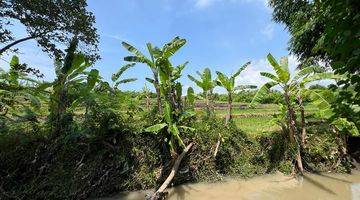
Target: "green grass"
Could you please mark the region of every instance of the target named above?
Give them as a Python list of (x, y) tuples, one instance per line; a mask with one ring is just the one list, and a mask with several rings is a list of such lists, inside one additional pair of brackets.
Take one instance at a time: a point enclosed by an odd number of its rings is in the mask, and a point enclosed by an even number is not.
[[(272, 115), (278, 112), (278, 105), (274, 104), (260, 104), (253, 108), (240, 109), (234, 106), (233, 113), (234, 119), (233, 119), (237, 126), (249, 135), (252, 136), (269, 133), (282, 130), (279, 125), (269, 122), (273, 119)], [(316, 107), (309, 105), (305, 105), (306, 114), (312, 113), (316, 111)], [(215, 112), (217, 116), (225, 117), (227, 110), (225, 109), (216, 109)]]
[(270, 122), (273, 118), (270, 116), (266, 116), (262, 117), (258, 117), (238, 118), (234, 118), (234, 121), (238, 127), (246, 133), (251, 136), (256, 136), (256, 135), (269, 133), (282, 130), (281, 129), (281, 127), (277, 125)]
[[(256, 114), (260, 113), (265, 115), (266, 114), (270, 115), (274, 114), (278, 112), (278, 105), (274, 104), (261, 104), (259, 105), (258, 105), (254, 108), (252, 108), (240, 109), (235, 106), (233, 106), (233, 113), (234, 115), (239, 114), (251, 114), (256, 113)], [(306, 105), (305, 108), (306, 111), (311, 112), (316, 110), (316, 107), (315, 107), (311, 105)], [(224, 114), (224, 116), (227, 112), (227, 109), (218, 109), (214, 112), (216, 112), (216, 114)]]
[[(278, 109), (276, 108), (271, 107), (267, 108), (254, 108), (242, 109), (234, 108), (232, 114), (236, 115), (237, 114), (244, 114), (261, 113), (268, 114), (270, 115), (276, 113)], [(227, 110), (225, 109), (219, 109), (215, 111), (217, 115), (218, 114), (224, 114), (224, 116), (227, 112)]]

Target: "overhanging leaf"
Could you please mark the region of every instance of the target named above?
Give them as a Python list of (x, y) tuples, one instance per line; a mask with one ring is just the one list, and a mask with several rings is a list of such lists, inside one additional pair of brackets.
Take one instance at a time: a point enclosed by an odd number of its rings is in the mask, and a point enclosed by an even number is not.
[(147, 132), (158, 133), (158, 132), (167, 126), (167, 124), (165, 123), (162, 123), (158, 124), (148, 127), (143, 131)]

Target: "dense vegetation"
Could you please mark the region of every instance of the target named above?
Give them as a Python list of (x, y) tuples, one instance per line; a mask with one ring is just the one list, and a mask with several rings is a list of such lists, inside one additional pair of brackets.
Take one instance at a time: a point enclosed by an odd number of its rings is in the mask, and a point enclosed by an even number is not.
[[(124, 58), (125, 64), (112, 75), (110, 83), (104, 80), (97, 69), (91, 69), (96, 54), (77, 51), (79, 42), (89, 42), (90, 46), (97, 44), (97, 35), (92, 26), (93, 16), (84, 9), (86, 2), (78, 5), (87, 23), (85, 32), (72, 32), (66, 21), (61, 21), (66, 28), (60, 33), (50, 27), (50, 35), (41, 35), (39, 41), (46, 40), (47, 44), (39, 44), (54, 57), (55, 81), (44, 82), (40, 71), (27, 67), (15, 54), (10, 61), (7, 71), (3, 65), (0, 71), (0, 199), (85, 199), (91, 197), (105, 196), (119, 191), (158, 188), (169, 175), (171, 183), (178, 184), (201, 181), (215, 181), (227, 176), (250, 177), (278, 171), (294, 175), (302, 175), (305, 171), (312, 172), (325, 171), (350, 172), (352, 165), (351, 153), (357, 150), (347, 144), (350, 138), (358, 136), (359, 118), (346, 116), (338, 112), (339, 98), (344, 91), (353, 93), (351, 97), (357, 99), (355, 91), (338, 85), (348, 81), (350, 74), (334, 73), (327, 67), (304, 59), (294, 74), (290, 72), (286, 56), (278, 60), (268, 53), (267, 58), (274, 72), (260, 72), (270, 81), (258, 88), (251, 85), (235, 85), (235, 80), (251, 63), (246, 63), (232, 75), (228, 76), (218, 70), (213, 78), (210, 67), (187, 77), (203, 91), (197, 95), (191, 87), (183, 94), (183, 86), (179, 79), (188, 62), (176, 65), (169, 60), (187, 43), (185, 39), (177, 37), (160, 47), (147, 43), (148, 57), (129, 43), (123, 42), (123, 46), (130, 54)], [(152, 85), (152, 90), (145, 86), (143, 91), (126, 92), (121, 90), (121, 84), (129, 84), (141, 77), (122, 79), (122, 74), (138, 63), (143, 63), (151, 69), (153, 77), (145, 79)], [(6, 1), (0, 4), (0, 15), (17, 16), (23, 6), (31, 6), (33, 13), (50, 14), (34, 6), (42, 2), (21, 4), (17, 1)], [(69, 42), (64, 54), (49, 47), (54, 42)], [(336, 83), (328, 87), (312, 85), (315, 81), (329, 79)], [(1, 41), (5, 43), (15, 40), (4, 28), (0, 30), (8, 34)], [(359, 105), (346, 101), (351, 112), (358, 112)], [(29, 28), (29, 35), (35, 34), (32, 30), (38, 24), (27, 24), (28, 16), (24, 22)], [(213, 93), (216, 86), (225, 88), (226, 94)], [(271, 5), (277, 5), (275, 15), (283, 5), (273, 0)], [(87, 30), (91, 32), (89, 41), (83, 37)], [(64, 34), (71, 37), (55, 38)], [(52, 19), (62, 16), (61, 12)]]

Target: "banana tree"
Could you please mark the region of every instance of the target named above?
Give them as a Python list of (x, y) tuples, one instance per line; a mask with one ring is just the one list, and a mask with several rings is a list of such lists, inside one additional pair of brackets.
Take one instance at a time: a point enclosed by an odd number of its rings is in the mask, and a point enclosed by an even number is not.
[(120, 68), (117, 72), (113, 74), (111, 78), (114, 83), (114, 88), (119, 88), (117, 87), (121, 84), (123, 84), (136, 81), (138, 79), (136, 78), (128, 78), (119, 80), (119, 79), (124, 72), (130, 68), (131, 68), (135, 66), (135, 63), (131, 63), (129, 64), (125, 64), (124, 66), (120, 67)]
[(305, 91), (308, 90), (306, 86), (311, 83), (315, 81), (326, 80), (336, 80), (340, 78), (340, 76), (336, 75), (331, 72), (326, 72), (324, 68), (320, 66), (312, 65), (313, 66), (308, 66), (297, 71), (293, 79), (294, 82), (295, 80), (298, 84), (296, 90), (295, 90), (297, 102), (300, 109), (301, 125), (301, 130), (302, 128), (300, 139), (301, 137), (301, 145), (304, 149), (305, 146), (306, 134), (306, 132), (305, 109), (303, 104), (302, 97)]
[(279, 64), (272, 55), (268, 53), (267, 58), (275, 72), (275, 74), (270, 73), (266, 72), (260, 72), (261, 75), (272, 80), (262, 85), (255, 95), (251, 103), (252, 106), (259, 100), (268, 94), (271, 88), (278, 86), (282, 90), (285, 102), (287, 112), (286, 116), (288, 137), (291, 143), (295, 145), (296, 149), (296, 153), (295, 158), (298, 169), (302, 174), (304, 170), (301, 157), (300, 150), (299, 138), (297, 133), (296, 124), (296, 118), (294, 106), (292, 100), (291, 100), (295, 95), (298, 83), (296, 79), (291, 79), (291, 78), (288, 66), (288, 61), (287, 57), (281, 57)]
[(11, 115), (21, 116), (19, 112), (20, 110), (19, 105), (25, 111), (31, 111), (27, 113), (32, 113), (30, 107), (36, 109), (40, 108), (41, 103), (40, 99), (43, 97), (41, 89), (39, 89), (41, 82), (35, 79), (30, 77), (29, 74), (38, 75), (34, 69), (26, 67), (26, 64), (20, 64), (18, 56), (12, 56), (10, 63), (9, 61), (10, 67), (9, 71), (6, 71), (0, 68), (0, 116), (6, 117), (11, 111)]
[(133, 54), (132, 56), (128, 56), (124, 57), (124, 60), (130, 62), (143, 63), (147, 65), (151, 70), (153, 75), (153, 78), (146, 78), (146, 80), (153, 84), (156, 91), (157, 97), (157, 104), (159, 111), (160, 115), (162, 112), (161, 97), (159, 81), (159, 67), (156, 63), (156, 59), (157, 59), (159, 53), (159, 49), (157, 47), (153, 47), (151, 43), (147, 43), (147, 49), (150, 56), (150, 58), (147, 58), (146, 56), (133, 46), (125, 42), (122, 42), (123, 47)]
[(182, 113), (182, 115), (176, 119), (171, 108), (171, 105), (167, 102), (165, 102), (164, 109), (164, 118), (163, 122), (149, 127), (144, 130), (147, 132), (151, 132), (156, 134), (160, 132), (164, 134), (164, 141), (167, 142), (170, 148), (170, 152), (173, 157), (176, 157), (177, 153), (176, 149), (178, 148), (176, 147), (185, 148), (185, 145), (183, 141), (180, 136), (180, 130), (185, 131), (189, 131), (187, 130), (193, 131), (194, 129), (190, 127), (181, 125), (181, 123), (190, 118), (194, 116), (196, 114), (193, 112), (186, 112)]
[(181, 76), (181, 73), (183, 69), (184, 69), (188, 62), (186, 62), (183, 64), (173, 67), (169, 61), (167, 64), (163, 63), (160, 70), (161, 90), (162, 94), (164, 97), (165, 101), (169, 102), (171, 105), (172, 109), (179, 111), (181, 111), (183, 106), (182, 105), (182, 85), (181, 83), (177, 81)]
[(197, 71), (197, 73), (200, 77), (200, 79), (197, 79), (190, 75), (188, 75), (188, 78), (192, 81), (199, 87), (203, 90), (203, 93), (205, 97), (205, 102), (207, 113), (210, 114), (212, 110), (211, 107), (212, 107), (210, 101), (211, 103), (210, 97), (211, 99), (212, 92), (216, 85), (216, 81), (212, 80), (210, 68), (205, 68), (203, 72), (201, 73)]
[(158, 124), (150, 127), (144, 131), (151, 132), (158, 132), (166, 128), (167, 131), (164, 132), (168, 134), (168, 137), (165, 137), (170, 147), (170, 151), (173, 156), (177, 155), (176, 145), (182, 148), (186, 148), (180, 136), (180, 130), (193, 130), (192, 128), (185, 126), (180, 126), (183, 122), (195, 115), (195, 112), (189, 111), (184, 111), (181, 105), (182, 87), (181, 83), (176, 81), (181, 75), (181, 71), (183, 70), (187, 63), (185, 63), (176, 67), (172, 67), (169, 63), (167, 64), (161, 64), (162, 68), (160, 72), (161, 88), (161, 92), (164, 97), (164, 110), (163, 123)]
[(246, 69), (250, 64), (250, 62), (248, 62), (246, 63), (238, 69), (238, 71), (229, 77), (218, 71), (216, 71), (217, 75), (217, 77), (216, 82), (218, 86), (222, 87), (227, 90), (228, 96), (228, 112), (226, 116), (226, 120), (225, 124), (228, 124), (229, 122), (232, 118), (232, 99), (234, 92), (240, 89), (252, 88), (256, 88), (256, 86), (251, 85), (247, 85), (235, 86), (235, 81), (236, 77), (238, 77), (242, 71)]
[(190, 109), (190, 110), (194, 110), (195, 106), (195, 93), (192, 87), (188, 87), (187, 91), (187, 95), (185, 99), (186, 105), (186, 107)]
[(161, 49), (157, 47), (153, 47), (152, 43), (147, 43), (147, 48), (151, 58), (148, 58), (133, 46), (125, 42), (121, 42), (125, 49), (135, 55), (125, 57), (124, 60), (131, 62), (143, 63), (150, 67), (153, 74), (153, 78), (146, 78), (147, 81), (154, 85), (156, 91), (157, 97), (157, 103), (160, 114), (162, 113), (161, 94), (161, 89), (159, 77), (161, 72), (162, 71), (166, 70), (168, 63), (168, 59), (187, 42), (185, 41), (187, 40), (176, 37), (168, 43)]
[[(99, 70), (93, 69), (88, 72), (86, 71), (91, 65), (84, 55), (75, 53), (78, 41), (75, 37), (70, 43), (67, 53), (63, 62), (58, 59), (55, 60), (55, 66), (56, 78), (52, 84), (53, 92), (50, 97), (50, 122), (52, 126), (53, 137), (57, 137), (62, 133), (67, 131), (71, 124), (72, 120), (72, 112), (76, 106), (73, 106), (79, 104), (81, 99), (86, 99), (88, 92), (92, 90), (99, 79)], [(68, 108), (72, 107), (72, 109)]]

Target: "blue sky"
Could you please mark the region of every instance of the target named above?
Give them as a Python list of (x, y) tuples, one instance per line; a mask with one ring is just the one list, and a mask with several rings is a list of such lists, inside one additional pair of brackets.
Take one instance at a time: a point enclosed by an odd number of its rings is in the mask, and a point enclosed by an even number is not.
[[(139, 0), (108, 0), (104, 1), (94, 0), (88, 0), (89, 10), (95, 14), (96, 20), (96, 26), (100, 35), (100, 43), (99, 48), (102, 59), (93, 66), (99, 70), (103, 78), (109, 81), (112, 73), (116, 72), (118, 68), (124, 64), (123, 57), (130, 54), (121, 46), (121, 41), (126, 41), (146, 53), (145, 44), (149, 42), (161, 46), (176, 36), (187, 39), (187, 43), (172, 59), (174, 65), (189, 61), (190, 63), (184, 71), (184, 75), (181, 80), (185, 88), (193, 85), (185, 76), (209, 66), (213, 73), (217, 70), (230, 74), (247, 61), (252, 61), (252, 65), (238, 78), (237, 83), (254, 84), (259, 85), (267, 79), (261, 79), (258, 72), (271, 69), (264, 57), (270, 52), (276, 57), (288, 55), (287, 46), (289, 35), (282, 25), (271, 22), (271, 9), (267, 5), (266, 0)], [(40, 69), (45, 75), (47, 80), (51, 80), (55, 77), (51, 59), (36, 46), (35, 42), (27, 42), (18, 46), (23, 54), (19, 56), (21, 61)], [(126, 90), (139, 90), (145, 85), (145, 77), (151, 75), (149, 69), (143, 65), (138, 65), (125, 73), (123, 77), (135, 77), (140, 79), (136, 82), (121, 86)], [(15, 31), (20, 37), (26, 33), (21, 28), (17, 26)], [(296, 59), (290, 56), (290, 64), (296, 63)], [(0, 61), (1, 67), (4, 61)]]

